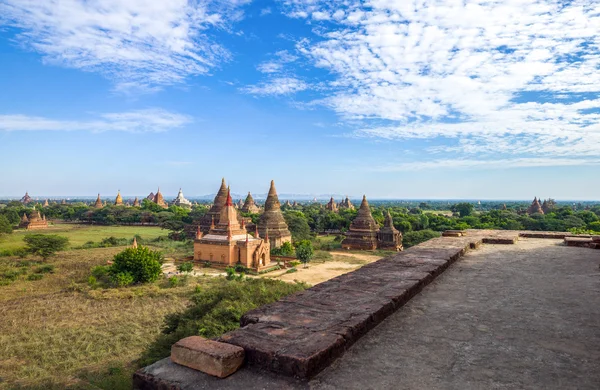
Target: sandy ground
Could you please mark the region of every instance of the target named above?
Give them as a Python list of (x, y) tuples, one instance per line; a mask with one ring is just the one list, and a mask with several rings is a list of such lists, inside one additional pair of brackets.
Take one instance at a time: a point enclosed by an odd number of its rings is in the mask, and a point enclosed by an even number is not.
[[(347, 252), (329, 252), (332, 256), (332, 260), (316, 263), (310, 263), (306, 269), (302, 264), (296, 267), (297, 271), (292, 273), (288, 273), (288, 269), (274, 271), (259, 276), (247, 275), (249, 277), (264, 277), (276, 279), (288, 282), (304, 282), (313, 285), (323, 282), (343, 274), (350, 272), (359, 268), (366, 264), (379, 260), (381, 257), (376, 255)], [(196, 276), (204, 275), (213, 276), (226, 276), (226, 273), (221, 269), (207, 268), (195, 266), (191, 275)], [(169, 258), (162, 266), (163, 274), (168, 277), (180, 274), (173, 260)]]
[(366, 264), (379, 260), (381, 257), (373, 255), (358, 254), (345, 252), (330, 252), (334, 259), (320, 263), (315, 263), (311, 264), (306, 268), (302, 265), (296, 266), (297, 272), (291, 273), (287, 273), (288, 270), (277, 271), (270, 273), (264, 276), (290, 282), (304, 282), (313, 285), (323, 282), (343, 274), (350, 272), (359, 268)]

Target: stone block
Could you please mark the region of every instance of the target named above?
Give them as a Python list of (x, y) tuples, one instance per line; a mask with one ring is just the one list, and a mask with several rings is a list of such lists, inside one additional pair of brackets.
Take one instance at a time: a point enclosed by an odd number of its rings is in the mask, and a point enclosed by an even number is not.
[(233, 345), (211, 340), (198, 336), (191, 336), (178, 341), (172, 346), (171, 353), (171, 360), (176, 363), (220, 378), (225, 378), (238, 370), (243, 365), (245, 354), (244, 349), (238, 346)]

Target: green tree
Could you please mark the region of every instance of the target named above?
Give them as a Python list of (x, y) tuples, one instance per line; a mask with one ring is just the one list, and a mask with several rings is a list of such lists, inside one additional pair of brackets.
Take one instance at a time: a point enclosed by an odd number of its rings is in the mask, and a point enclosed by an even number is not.
[(67, 237), (55, 235), (32, 234), (30, 235), (26, 235), (23, 239), (26, 244), (26, 251), (34, 255), (39, 255), (45, 260), (59, 251), (65, 250), (67, 248), (69, 241)]
[(304, 241), (300, 241), (296, 247), (296, 257), (304, 264), (305, 268), (312, 258), (314, 254), (314, 250), (311, 242), (307, 240), (302, 240)]
[(133, 279), (133, 283), (146, 283), (156, 281), (161, 273), (161, 265), (163, 258), (161, 253), (157, 251), (153, 251), (143, 246), (139, 246), (136, 248), (128, 248), (114, 256), (113, 263), (108, 272), (114, 277), (119, 274), (124, 274), (129, 273)]
[(458, 212), (460, 216), (460, 217), (464, 217), (468, 216), (472, 214), (474, 208), (473, 204), (465, 202), (464, 202), (453, 205), (451, 209), (454, 212)]
[(3, 234), (11, 234), (13, 230), (13, 229), (12, 225), (7, 217), (3, 215), (0, 215), (0, 235)]
[(182, 263), (177, 267), (178, 271), (184, 273), (188, 273), (193, 271), (193, 263), (191, 262), (185, 262), (183, 263)]
[(299, 241), (306, 240), (310, 239), (311, 235), (310, 227), (308, 223), (308, 219), (306, 217), (301, 211), (289, 210), (284, 213), (284, 217), (291, 233), (294, 241)]

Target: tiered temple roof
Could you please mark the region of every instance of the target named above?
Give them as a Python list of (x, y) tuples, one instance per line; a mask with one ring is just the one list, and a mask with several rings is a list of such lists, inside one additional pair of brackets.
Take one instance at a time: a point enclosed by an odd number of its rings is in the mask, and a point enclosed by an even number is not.
[(61, 203), (62, 205), (66, 205), (67, 204), (66, 199), (62, 199)]
[(24, 228), (28, 230), (44, 229), (48, 227), (48, 224), (45, 216), (41, 216), (39, 210), (33, 210), (28, 219), (24, 213), (18, 228)]
[(213, 204), (208, 212), (201, 218), (199, 223), (200, 229), (203, 233), (208, 233), (213, 222), (213, 221), (218, 224), (219, 223), (220, 215), (221, 211), (225, 204), (227, 197), (227, 187), (225, 183), (225, 179), (223, 177), (221, 185), (214, 199)]
[(333, 212), (337, 212), (338, 210), (336, 202), (335, 202), (333, 197), (331, 197), (329, 202), (326, 205), (326, 209)]
[(178, 207), (190, 208), (192, 207), (192, 203), (184, 197), (181, 187), (177, 196), (173, 202), (173, 205), (180, 206)]
[(377, 248), (377, 234), (379, 230), (379, 226), (372, 216), (370, 208), (365, 195), (355, 218), (352, 222), (349, 229), (346, 233), (346, 237), (341, 244), (343, 248), (348, 249), (373, 250)]
[(152, 191), (146, 198), (147, 199), (151, 201), (154, 201), (155, 195)]
[(340, 203), (338, 207), (341, 209), (346, 209), (353, 210), (355, 209), (354, 205), (350, 202), (349, 198), (346, 195), (346, 198), (341, 202)]
[(257, 213), (260, 211), (259, 207), (255, 204), (254, 200), (250, 192), (248, 192), (248, 194), (241, 209), (242, 212), (249, 213)]
[(154, 196), (153, 202), (155, 203), (163, 208), (168, 208), (168, 206), (166, 202), (165, 203), (164, 198), (161, 192), (160, 193), (160, 188), (158, 188), (157, 192)]
[(123, 205), (123, 201), (122, 197), (120, 193), (120, 191), (118, 191), (118, 193), (116, 197), (114, 205)]
[(29, 195), (27, 191), (26, 194), (21, 198), (20, 202), (24, 204), (28, 204), (34, 201), (33, 200)]
[(534, 199), (532, 203), (528, 209), (527, 210), (527, 214), (531, 215), (534, 214), (538, 213), (540, 214), (544, 214), (544, 212), (540, 203), (536, 196)]
[(49, 205), (48, 199), (46, 199), (43, 205), (43, 207), (48, 207)]
[[(263, 240), (257, 237), (253, 237), (248, 234), (243, 218), (240, 222), (228, 188), (227, 189), (225, 201), (221, 208), (219, 216), (219, 222), (215, 225), (213, 216), (211, 219), (211, 225), (207, 235), (203, 235), (199, 227), (196, 233), (196, 239), (194, 243), (194, 261), (207, 261), (218, 266), (230, 266), (241, 263), (243, 266), (259, 270), (270, 265), (270, 250), (268, 239)], [(217, 198), (214, 203), (217, 204)]]
[(269, 236), (271, 245), (271, 248), (278, 248), (285, 242), (291, 242), (291, 234), (281, 211), (281, 206), (277, 194), (273, 180), (272, 179), (269, 192), (266, 200), (263, 214), (262, 214), (258, 223), (258, 231), (262, 237)]
[(403, 249), (402, 240), (402, 233), (395, 228), (394, 226), (392, 217), (389, 210), (386, 215), (384, 223), (384, 227), (379, 230), (378, 237), (378, 247), (382, 249), (390, 249), (400, 251)]
[(139, 207), (140, 205), (140, 201), (139, 203), (138, 197), (135, 197), (135, 199), (133, 203), (133, 207)]
[(97, 198), (94, 204), (94, 207), (97, 208), (102, 208), (103, 206), (103, 204), (100, 197), (100, 194), (98, 194)]

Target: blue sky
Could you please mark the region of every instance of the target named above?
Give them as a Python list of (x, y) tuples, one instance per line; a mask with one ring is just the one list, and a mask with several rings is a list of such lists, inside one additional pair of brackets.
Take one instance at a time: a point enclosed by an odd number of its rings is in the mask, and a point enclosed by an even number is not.
[(50, 196), (107, 194), (143, 195), (160, 187), (166, 195), (175, 195), (180, 186), (189, 197), (214, 192), (224, 175), (236, 193), (265, 193), (272, 178), (281, 193), (343, 194), (381, 198), (529, 199), (537, 196), (561, 199), (600, 199), (600, 185), (596, 179), (600, 158), (600, 7), (595, 0), (491, 0), (487, 1), (421, 0), (273, 0), (178, 0), (149, 2), (141, 0), (0, 0), (0, 162), (2, 169), (0, 196), (19, 196), (27, 190), (33, 195)]

